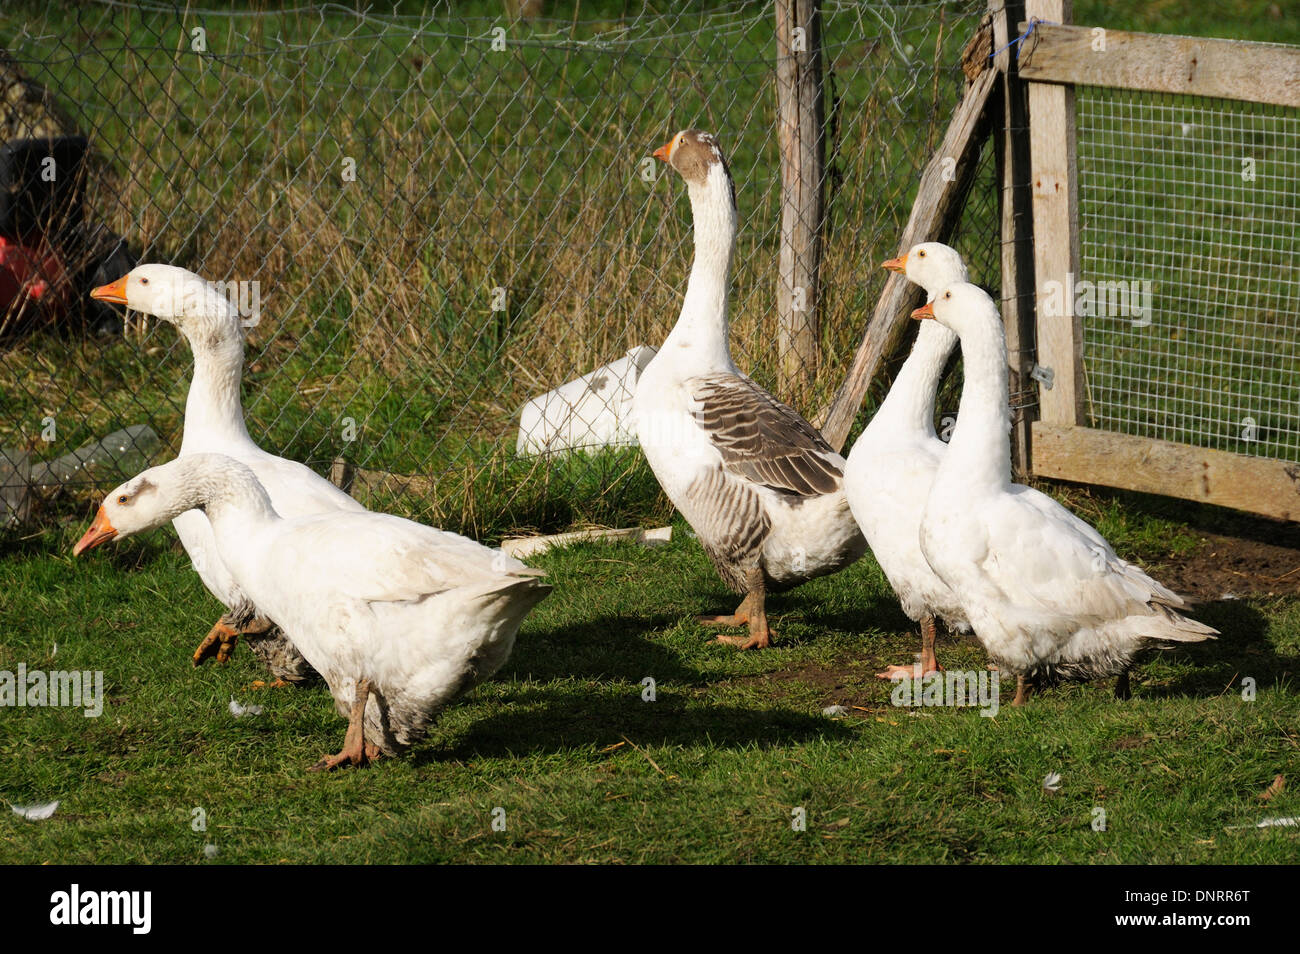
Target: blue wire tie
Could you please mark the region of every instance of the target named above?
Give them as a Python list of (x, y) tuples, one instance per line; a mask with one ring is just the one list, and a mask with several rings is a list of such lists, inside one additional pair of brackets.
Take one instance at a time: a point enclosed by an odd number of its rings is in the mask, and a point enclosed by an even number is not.
[(1030, 19), (1028, 26), (1025, 32), (1013, 39), (1001, 48), (988, 55), (990, 60), (1000, 53), (1020, 43), (1028, 38), (1039, 24), (1050, 25), (1061, 25), (1053, 21), (1042, 20), (1036, 17)]

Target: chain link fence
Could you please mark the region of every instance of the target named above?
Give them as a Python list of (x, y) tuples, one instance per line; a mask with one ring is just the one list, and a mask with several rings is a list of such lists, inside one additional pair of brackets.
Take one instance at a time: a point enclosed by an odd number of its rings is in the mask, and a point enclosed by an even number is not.
[[(768, 387), (776, 381), (776, 270), (781, 179), (775, 132), (773, 8), (767, 3), (718, 4), (671, 12), (587, 2), (575, 11), (547, 4), (549, 19), (511, 20), (497, 5), (458, 5), (413, 16), (367, 14), (334, 5), (243, 11), (93, 0), (86, 3), (8, 3), (0, 12), (7, 137), (85, 135), (83, 228), (94, 233), (78, 246), (91, 265), (135, 259), (179, 264), (213, 280), (257, 282), (261, 318), (249, 330), (243, 398), (251, 435), (268, 450), (306, 462), (322, 473), (345, 461), (361, 501), (491, 539), (510, 529), (663, 519), (667, 506), (635, 447), (525, 456), (516, 451), (520, 409), (527, 401), (644, 345), (658, 346), (675, 320), (691, 259), (689, 206), (680, 182), (656, 167), (649, 153), (681, 127), (717, 132), (735, 176), (741, 225), (733, 285), (732, 347), (737, 363)], [(837, 389), (884, 281), (879, 262), (894, 254), (922, 169), (938, 143), (962, 88), (961, 52), (985, 5), (968, 0), (892, 3), (829, 0), (822, 4), (827, 140), (820, 361), (802, 411), (812, 417)], [(186, 343), (167, 325), (86, 310), (87, 264), (43, 307), (16, 295), (0, 335), (0, 448), (45, 482), (32, 519), (118, 475), (50, 463), (122, 429), (155, 461), (170, 457), (179, 445), (190, 360)], [(978, 279), (996, 285), (998, 246), (996, 182), (989, 148), (956, 240)], [(887, 388), (887, 374), (866, 398), (869, 411)], [(49, 129), (30, 126), (36, 115), (54, 116)]]

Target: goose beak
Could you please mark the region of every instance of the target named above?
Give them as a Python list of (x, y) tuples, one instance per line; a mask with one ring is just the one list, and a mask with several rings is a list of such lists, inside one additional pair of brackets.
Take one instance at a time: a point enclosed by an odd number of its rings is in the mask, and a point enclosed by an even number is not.
[(118, 532), (112, 525), (103, 507), (101, 506), (91, 526), (75, 545), (73, 549), (74, 556), (78, 556), (86, 550), (91, 549), (117, 536)]
[(907, 261), (907, 254), (902, 255), (884, 262), (881, 267), (894, 272), (904, 273)]
[(927, 303), (911, 312), (911, 318), (916, 319), (934, 319), (933, 303)]
[(653, 157), (665, 163), (669, 163), (673, 144), (675, 140), (671, 140), (651, 153)]
[(126, 291), (127, 276), (124, 275), (114, 282), (94, 288), (89, 294), (92, 299), (125, 305), (127, 304)]

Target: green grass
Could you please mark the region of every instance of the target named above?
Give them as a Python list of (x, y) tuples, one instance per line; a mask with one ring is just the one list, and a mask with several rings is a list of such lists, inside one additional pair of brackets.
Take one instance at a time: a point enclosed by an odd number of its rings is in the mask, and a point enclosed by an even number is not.
[[(260, 672), (244, 651), (228, 667), (191, 670), (187, 656), (219, 610), (166, 533), (73, 561), (67, 553), (88, 514), (85, 494), (45, 504), (35, 536), (0, 540), (0, 668), (103, 669), (109, 701), (101, 719), (55, 708), (0, 712), (0, 797), (19, 804), (61, 800), (55, 818), (38, 824), (0, 813), (0, 862), (202, 862), (205, 843), (220, 847), (216, 863), (350, 861), (1294, 862), (1300, 850), (1296, 829), (1243, 829), (1264, 816), (1300, 815), (1295, 669), (1300, 653), (1300, 600), (1265, 597), (1216, 602), (1197, 615), (1224, 632), (1219, 642), (1154, 656), (1138, 669), (1134, 700), (1115, 704), (1107, 686), (1064, 686), (989, 720), (970, 710), (894, 708), (875, 670), (913, 655), (917, 640), (872, 560), (772, 601), (778, 648), (746, 655), (713, 644), (692, 617), (732, 605), (682, 524), (669, 548), (581, 547), (540, 557), (557, 590), (529, 619), (506, 669), (450, 709), (412, 754), (365, 771), (319, 778), (303, 768), (340, 744), (344, 728), (323, 689), (250, 691)], [(735, 297), (737, 358), (770, 384), (778, 357), (771, 332), (775, 154), (765, 28), (686, 30), (672, 60), (539, 41), (513, 46), (501, 61), (431, 37), (416, 69), (403, 26), (348, 40), (355, 17), (230, 17), (212, 38), (247, 35), (266, 48), (325, 37), (301, 59), (274, 53), (201, 64), (176, 52), (176, 17), (74, 12), (73, 5), (15, 3), (0, 13), (0, 40), (51, 54), (42, 77), (94, 127), (115, 186), (91, 197), (100, 215), (150, 253), (223, 277), (262, 277), (270, 320), (253, 331), (245, 393), (251, 428), (270, 447), (323, 469), (333, 457), (436, 481), (366, 491), (365, 503), (495, 540), (512, 529), (664, 521), (670, 511), (636, 451), (531, 462), (512, 459), (512, 420), (522, 400), (666, 332), (687, 269), (685, 201), (676, 183), (635, 180), (635, 162), (679, 124), (726, 130), (745, 226)], [(884, 276), (866, 265), (893, 254), (919, 169), (957, 93), (950, 72), (931, 70), (938, 25), (924, 13), (902, 17), (912, 53), (858, 40), (876, 32), (843, 14), (827, 28), (843, 121), (827, 274), (826, 357), (808, 405), (836, 386)], [(97, 340), (47, 332), (5, 345), (0, 361), (0, 443), (50, 456), (144, 418), (175, 445), (189, 359), (171, 328), (145, 335)], [(1235, 533), (1238, 517), (1138, 495), (1072, 492), (1071, 502), (1126, 555), (1158, 570), (1194, 551), (1200, 530)], [(1075, 4), (1076, 23), (1300, 43), (1300, 19), (1280, 3)], [(348, 146), (392, 171), (357, 193), (317, 193)], [(959, 244), (988, 283), (994, 255), (986, 193), (963, 223)], [(1293, 409), (1295, 352), (1278, 347), (1253, 387)], [(1206, 362), (1169, 336), (1140, 342), (1167, 381)], [(1136, 346), (1127, 327), (1088, 326), (1090, 351), (1121, 370)], [(1142, 402), (1166, 436), (1197, 436), (1171, 417), (1190, 401), (1151, 393)], [(1215, 178), (1195, 224), (1234, 213), (1234, 183)], [(576, 34), (584, 39), (621, 17), (621, 5), (583, 3)], [(1206, 332), (1288, 304), (1253, 301), (1206, 317)], [(1237, 154), (1228, 145), (1193, 156), (1196, 173), (1211, 179)], [(944, 642), (948, 668), (982, 668), (978, 645)], [(1094, 221), (1084, 260), (1129, 238)], [(487, 313), (483, 293), (501, 281), (511, 287), (508, 312)], [(225, 708), (231, 697), (266, 706), (263, 716), (235, 721)], [(1275, 454), (1289, 418), (1257, 416)], [(36, 440), (45, 413), (58, 419), (57, 447)], [(457, 4), (459, 16), (495, 16), (499, 3)], [(950, 20), (940, 59), (946, 70), (960, 46)], [(1266, 805), (1258, 797), (1278, 773), (1291, 787)], [(1101, 188), (1128, 188), (1112, 167), (1096, 174)], [(1252, 408), (1231, 406), (1218, 441)], [(269, 209), (265, 222), (239, 210), (241, 199)], [(361, 437), (344, 445), (341, 419), (351, 416)], [(806, 808), (807, 832), (791, 831), (792, 808)], [(1258, 699), (1241, 700), (1242, 677), (1257, 679)], [(1059, 795), (1040, 789), (1049, 771), (1063, 776)], [(640, 701), (644, 677), (657, 680), (657, 701)], [(506, 809), (506, 832), (491, 830), (492, 808)], [(723, 101), (698, 80), (707, 62)], [(192, 831), (191, 810), (202, 807), (209, 830)], [(820, 714), (831, 703), (853, 706), (843, 719)], [(452, 146), (494, 158), (464, 164)], [(1107, 831), (1091, 830), (1095, 807), (1106, 809)], [(467, 214), (483, 227), (464, 235), (455, 226)], [(303, 121), (268, 123), (274, 110)]]
[[(73, 523), (6, 547), (0, 612), (0, 669), (103, 669), (109, 701), (98, 720), (67, 709), (9, 709), (0, 714), (0, 798), (23, 804), (60, 799), (59, 812), (45, 823), (0, 814), (0, 860), (8, 862), (246, 863), (311, 862), (864, 862), (1293, 863), (1300, 848), (1296, 830), (1244, 828), (1264, 817), (1300, 814), (1296, 664), (1300, 654), (1300, 600), (1254, 598), (1211, 604), (1197, 614), (1224, 632), (1219, 642), (1154, 656), (1137, 670), (1132, 701), (1117, 704), (1105, 685), (1059, 687), (989, 719), (972, 710), (897, 708), (874, 671), (912, 657), (917, 640), (872, 560), (772, 600), (777, 648), (745, 655), (713, 643), (692, 617), (732, 605), (697, 546), (678, 523), (673, 544), (660, 548), (586, 545), (538, 557), (557, 588), (527, 621), (507, 667), (444, 713), (427, 740), (406, 755), (363, 771), (314, 776), (304, 767), (341, 744), (344, 727), (324, 689), (254, 691), (246, 687), (262, 675), (246, 651), (225, 667), (190, 668), (187, 656), (217, 609), (165, 531), (75, 560), (67, 552), (80, 527)], [(1187, 551), (1196, 534), (1188, 525), (1107, 499), (1091, 502), (1120, 552), (1157, 566)], [(981, 669), (983, 652), (973, 643), (943, 640), (941, 654), (949, 669)], [(235, 721), (226, 710), (230, 697), (265, 706), (262, 716)], [(1291, 787), (1266, 805), (1258, 797), (1279, 773)], [(1257, 700), (1244, 702), (1237, 684), (1248, 674), (1258, 681)], [(1050, 771), (1063, 778), (1058, 795), (1044, 794), (1040, 783)], [(655, 678), (657, 699), (642, 702), (642, 679)], [(807, 831), (790, 828), (795, 807), (806, 809)], [(831, 703), (852, 706), (842, 719), (820, 714)], [(195, 808), (206, 812), (207, 832), (190, 828)], [(1097, 807), (1106, 811), (1106, 832), (1090, 827)], [(497, 807), (505, 809), (506, 831), (490, 827)], [(202, 857), (209, 842), (221, 851), (214, 862)]]

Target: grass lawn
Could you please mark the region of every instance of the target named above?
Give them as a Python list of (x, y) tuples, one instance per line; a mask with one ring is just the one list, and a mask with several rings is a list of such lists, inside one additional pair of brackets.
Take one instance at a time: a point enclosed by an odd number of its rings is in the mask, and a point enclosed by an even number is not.
[[(187, 657), (217, 611), (167, 530), (74, 560), (68, 550), (82, 526), (71, 522), (7, 548), (0, 608), (0, 669), (103, 669), (107, 701), (101, 718), (86, 719), (79, 709), (8, 709), (0, 720), (0, 797), (20, 805), (60, 800), (57, 815), (40, 823), (0, 814), (0, 861), (25, 863), (532, 862), (894, 862), (1270, 863), (1300, 858), (1300, 829), (1248, 827), (1265, 817), (1300, 815), (1300, 706), (1293, 677), (1300, 652), (1300, 598), (1274, 593), (1208, 601), (1196, 615), (1224, 632), (1219, 642), (1154, 656), (1136, 671), (1133, 699), (1120, 704), (1102, 684), (1057, 688), (988, 719), (973, 709), (895, 707), (875, 670), (910, 658), (918, 643), (872, 559), (773, 600), (777, 648), (747, 655), (713, 643), (692, 617), (732, 603), (681, 523), (666, 548), (584, 545), (538, 557), (557, 589), (529, 618), (505, 669), (451, 708), (409, 755), (357, 772), (311, 775), (305, 766), (341, 744), (344, 728), (324, 688), (252, 690), (262, 674), (245, 650), (228, 666), (191, 670)], [(1129, 555), (1167, 579), (1221, 553), (1207, 551), (1205, 520), (1193, 527), (1121, 496), (1073, 494), (1072, 503)], [(940, 655), (949, 669), (981, 669), (985, 662), (978, 644), (943, 640)], [(235, 720), (226, 708), (231, 698), (264, 706), (262, 715)], [(1259, 797), (1279, 773), (1293, 784), (1267, 803)], [(1047, 795), (1041, 783), (1051, 771), (1061, 775), (1060, 792)], [(1254, 677), (1258, 697), (1244, 702), (1239, 683)], [(642, 701), (644, 677), (655, 679), (656, 701)], [(196, 807), (206, 812), (206, 832), (191, 830)], [(792, 830), (793, 809), (805, 810), (806, 831)], [(491, 828), (495, 808), (505, 809), (505, 832)], [(1097, 808), (1105, 810), (1105, 832), (1091, 827)], [(821, 714), (833, 703), (848, 708), (838, 719)]]
[[(252, 690), (262, 673), (245, 650), (228, 666), (191, 669), (188, 656), (218, 612), (168, 530), (74, 560), (69, 551), (90, 515), (88, 488), (39, 503), (35, 529), (0, 536), (0, 670), (102, 670), (106, 701), (99, 719), (65, 707), (0, 711), (0, 799), (21, 805), (60, 801), (53, 819), (30, 822), (0, 808), (0, 861), (13, 863), (542, 862), (886, 862), (1275, 863), (1300, 861), (1300, 827), (1254, 827), (1262, 818), (1299, 817), (1300, 530), (1140, 495), (1056, 489), (1128, 557), (1201, 602), (1195, 616), (1223, 631), (1219, 641), (1151, 656), (1135, 672), (1133, 699), (1120, 703), (1103, 684), (1056, 688), (987, 719), (972, 709), (896, 707), (876, 670), (911, 658), (919, 641), (872, 559), (771, 601), (776, 648), (748, 655), (715, 644), (693, 617), (735, 605), (680, 522), (668, 547), (582, 546), (536, 558), (557, 588), (529, 618), (506, 668), (448, 710), (419, 747), (367, 771), (313, 776), (305, 767), (340, 746), (345, 729), (324, 688)], [(0, 41), (44, 65), (39, 76), (69, 101), (110, 160), (91, 206), (141, 250), (212, 274), (265, 280), (269, 319), (252, 331), (244, 392), (251, 430), (269, 448), (323, 468), (338, 454), (365, 468), (432, 479), (417, 490), (361, 493), (363, 503), (497, 541), (508, 530), (666, 520), (669, 508), (636, 450), (536, 462), (512, 456), (520, 402), (668, 331), (689, 264), (689, 222), (679, 182), (638, 179), (638, 162), (679, 124), (727, 129), (745, 226), (732, 329), (739, 363), (770, 383), (777, 362), (771, 266), (777, 217), (768, 30), (751, 9), (687, 24), (670, 54), (646, 38), (595, 46), (620, 14), (593, 6), (569, 42), (538, 32), (493, 59), (457, 25), (294, 13), (212, 19), (213, 59), (190, 57), (177, 16), (24, 1), (0, 11)], [(967, 21), (924, 4), (900, 8), (898, 34), (837, 6), (827, 33), (843, 124), (826, 273), (825, 360), (805, 410), (838, 386), (906, 217), (918, 169), (958, 94), (952, 65)], [(1261, 451), (1295, 459), (1294, 339), (1256, 326), (1295, 315), (1289, 283), (1271, 297), (1214, 309), (1159, 307), (1183, 323), (1136, 334), (1130, 323), (1088, 326), (1094, 413), (1114, 426), (1238, 450), (1245, 416), (1259, 423)], [(190, 358), (172, 329), (156, 327), (101, 339), (43, 331), (0, 349), (0, 442), (46, 458), (141, 419), (176, 444)], [(1080, 0), (1077, 23), (1298, 42), (1300, 19), (1279, 4), (1160, 2), (1129, 9)], [(1158, 254), (1130, 262), (1097, 251), (1122, 245), (1124, 219), (1100, 217), (1106, 187), (1131, 195), (1134, 176), (1100, 153), (1084, 153), (1096, 188), (1084, 258), (1098, 275), (1137, 278), (1178, 254), (1167, 219), (1149, 210)], [(1265, 205), (1292, 221), (1294, 197), (1267, 203), (1222, 176), (1211, 190), (1162, 190), (1157, 197), (1198, 220)], [(1148, 155), (1200, 141), (1198, 174), (1237, 169), (1236, 146), (1181, 132), (1142, 142)], [(978, 279), (993, 282), (994, 237), (975, 205), (958, 239)], [(1199, 432), (1189, 421), (1207, 399), (1158, 389), (1188, 377), (1191, 360), (1223, 416)], [(943, 640), (940, 657), (950, 670), (984, 670), (978, 643)], [(384, 171), (347, 193), (334, 168), (349, 151)], [(1255, 378), (1213, 377), (1263, 341), (1271, 361)], [(1242, 141), (1294, 149), (1290, 131), (1269, 114)], [(1137, 394), (1144, 417), (1105, 419), (1106, 390)], [(1252, 239), (1283, 236), (1266, 269), (1289, 276), (1294, 240), (1283, 224)], [(1225, 335), (1188, 357), (1185, 331)], [(485, 305), (497, 284), (511, 292), (505, 313)], [(58, 420), (54, 448), (37, 437), (46, 414)], [(347, 447), (338, 425), (352, 415), (361, 436)], [(882, 378), (866, 401), (859, 428), (888, 384)], [(265, 711), (236, 720), (230, 700)], [(1245, 233), (1231, 222), (1199, 242)], [(1261, 798), (1279, 774), (1289, 787)], [(489, 15), (486, 0), (461, 14)]]

